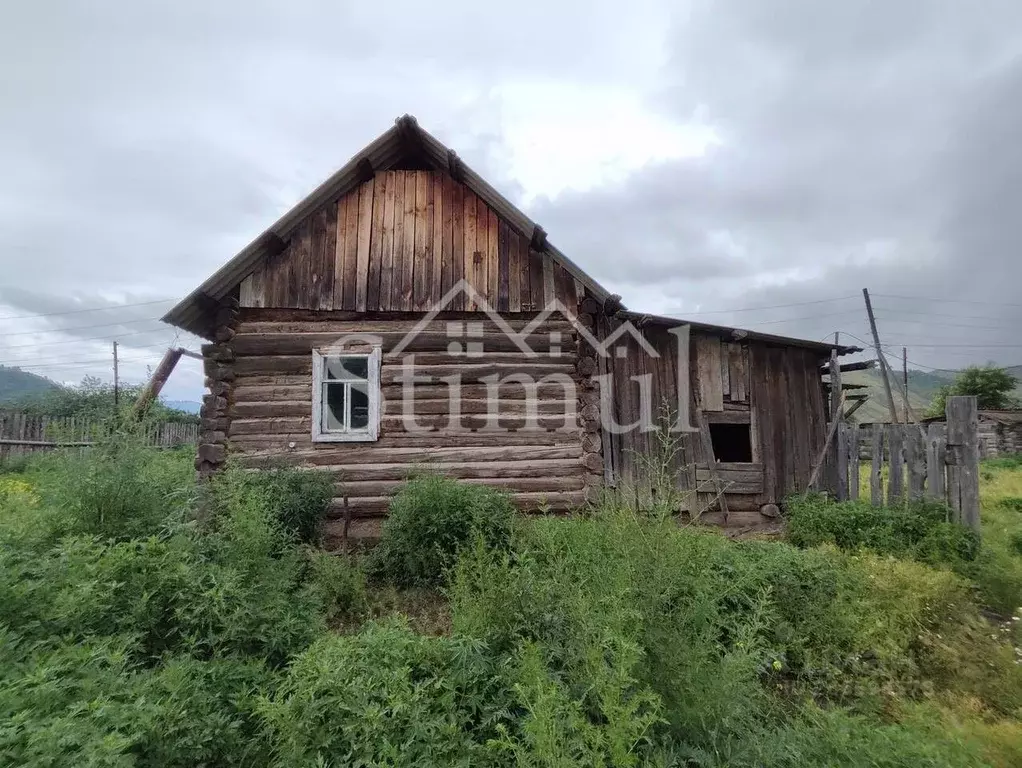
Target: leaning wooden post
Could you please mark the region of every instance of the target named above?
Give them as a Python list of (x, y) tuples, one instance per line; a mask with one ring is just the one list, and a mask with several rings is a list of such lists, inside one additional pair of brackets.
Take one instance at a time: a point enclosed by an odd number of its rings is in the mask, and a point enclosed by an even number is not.
[(947, 398), (946, 407), (947, 431), (948, 498), (956, 521), (968, 526), (978, 533), (980, 529), (979, 486), (978, 405), (976, 396), (954, 396)]
[(149, 382), (134, 404), (132, 413), (135, 418), (140, 418), (144, 417), (149, 408), (159, 395), (163, 387), (174, 369), (182, 354), (182, 350), (178, 348), (170, 348), (166, 352), (153, 374)]

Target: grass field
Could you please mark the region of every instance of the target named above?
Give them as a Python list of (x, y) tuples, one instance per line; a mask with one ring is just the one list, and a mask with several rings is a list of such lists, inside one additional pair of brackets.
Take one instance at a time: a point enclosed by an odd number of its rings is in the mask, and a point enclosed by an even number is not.
[(983, 464), (983, 540), (944, 522), (944, 509), (883, 510), (806, 498), (792, 504), (788, 541), (740, 541), (604, 505), (570, 518), (517, 519), (506, 499), (488, 490), (428, 476), (409, 483), (394, 503), (381, 547), (369, 554), (333, 556), (316, 549), (316, 523), (334, 489), (312, 473), (281, 471), (250, 475), (233, 470), (199, 493), (188, 453), (147, 452), (126, 441), (79, 456), (47, 456), (0, 475), (0, 764), (26, 766), (274, 766), (321, 765), (646, 766), (1022, 766), (1022, 670), (1017, 657), (1022, 578), (1022, 461), (1008, 460)]

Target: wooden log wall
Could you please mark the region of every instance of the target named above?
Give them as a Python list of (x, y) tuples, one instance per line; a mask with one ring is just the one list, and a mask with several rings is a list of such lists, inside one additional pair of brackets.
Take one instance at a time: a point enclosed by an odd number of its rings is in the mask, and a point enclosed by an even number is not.
[[(705, 431), (720, 423), (749, 424), (753, 461), (737, 463), (709, 463), (707, 454), (712, 448), (708, 435), (684, 434), (672, 467), (680, 491), (687, 497), (686, 512), (700, 512), (704, 520), (743, 528), (761, 523), (761, 508), (779, 503), (789, 494), (807, 489), (814, 457), (824, 443), (826, 422), (819, 371), (820, 357), (799, 347), (779, 347), (757, 342), (733, 342), (705, 334), (692, 333), (688, 350), (689, 404), (693, 425)], [(603, 400), (605, 407), (609, 401), (618, 424), (634, 423), (639, 417), (640, 395), (637, 379), (649, 374), (652, 403), (678, 408), (678, 338), (662, 327), (648, 325), (641, 333), (661, 356), (651, 358), (633, 337), (621, 338), (627, 353), (621, 357), (612, 354), (600, 363), (612, 379), (612, 394)], [(633, 487), (639, 504), (647, 493), (643, 456), (653, 455), (657, 449), (654, 433), (629, 432), (603, 438), (608, 483)], [(599, 330), (604, 337), (615, 328), (615, 321), (602, 319)], [(724, 489), (725, 504), (716, 500), (718, 484)]]
[(235, 336), (238, 323), (239, 307), (235, 299), (224, 300), (216, 313), (215, 343), (202, 346), (206, 388), (209, 393), (204, 396), (200, 414), (199, 445), (195, 464), (200, 480), (208, 479), (226, 464), (228, 447), (227, 442), (230, 425), (230, 413), (232, 405), (235, 376), (234, 366), (235, 360), (232, 342)]
[[(518, 349), (497, 326), (479, 314), (445, 313), (424, 328), (398, 357), (387, 356), (422, 317), (353, 316), (337, 313), (242, 309), (229, 344), (231, 381), (226, 404), (227, 444), (243, 465), (256, 469), (286, 464), (330, 470), (337, 481), (331, 527), (345, 512), (344, 497), (353, 518), (385, 515), (390, 497), (410, 475), (425, 470), (509, 490), (519, 508), (565, 510), (581, 505), (588, 491), (602, 481), (598, 396), (586, 373), (596, 362), (580, 351), (575, 328), (561, 316), (552, 316), (538, 328), (529, 343), (540, 355), (531, 358)], [(335, 347), (340, 337), (355, 333), (378, 336), (382, 346), (380, 431), (377, 442), (312, 442), (312, 350)], [(504, 384), (492, 415), (485, 376), (527, 374), (538, 382), (538, 424), (528, 425), (525, 410), (527, 387), (520, 383)], [(401, 377), (410, 372), (405, 355), (414, 354), (414, 372), (418, 376), (407, 408)], [(449, 376), (460, 376), (461, 412), (451, 414)], [(515, 330), (524, 327), (530, 316), (505, 316)], [(458, 346), (461, 330), (475, 347)]]
[[(382, 171), (352, 191), (309, 216), (284, 245), (283, 250), (245, 278), (240, 287), (240, 306), (331, 310), (399, 312), (426, 311), (437, 303), (463, 278), (497, 311), (515, 313), (541, 309), (556, 298), (573, 310), (583, 297), (583, 287), (565, 270), (531, 245), (532, 233), (517, 232), (471, 191), (441, 171)], [(476, 311), (479, 307), (459, 294), (448, 308), (455, 311)]]

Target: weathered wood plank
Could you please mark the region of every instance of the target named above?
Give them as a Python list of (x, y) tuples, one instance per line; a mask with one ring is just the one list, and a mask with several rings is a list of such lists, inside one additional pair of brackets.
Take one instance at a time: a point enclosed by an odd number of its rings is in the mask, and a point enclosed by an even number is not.
[(901, 425), (895, 424), (890, 424), (886, 426), (890, 454), (889, 459), (888, 499), (888, 506), (899, 506), (905, 501), (904, 476), (904, 431)]
[(510, 299), (509, 295), (510, 289), (511, 260), (510, 247), (511, 249), (509, 226), (502, 220), (497, 223), (497, 264), (498, 280), (496, 302), (496, 308), (501, 312), (508, 312), (510, 307)]
[(946, 412), (947, 426), (947, 453), (949, 501), (958, 521), (979, 533), (980, 526), (979, 487), (979, 446), (977, 397), (952, 396), (947, 398)]
[(507, 227), (508, 281), (508, 304), (507, 311), (516, 313), (521, 311), (522, 298), (521, 279), (522, 274), (521, 259), (522, 255), (521, 238), (512, 228)]
[(836, 439), (836, 456), (837, 480), (835, 488), (835, 496), (838, 501), (844, 501), (848, 499), (849, 495), (848, 482), (849, 459), (848, 446), (848, 425), (840, 421)]
[(859, 456), (860, 428), (858, 424), (846, 424), (847, 444), (847, 452), (849, 463), (850, 474), (848, 483), (849, 489), (849, 498), (856, 501), (860, 495), (860, 482), (861, 484), (860, 471), (861, 464)]
[(346, 195), (345, 228), (345, 244), (343, 282), (337, 286), (342, 299), (342, 310), (354, 310), (356, 303), (358, 238), (358, 223), (360, 202), (358, 193), (353, 192)]
[(319, 287), (318, 309), (333, 309), (334, 291), (338, 288), (335, 278), (335, 272), (334, 261), (337, 237), (338, 201), (327, 206), (325, 213), (325, 239), (320, 248), (317, 261), (319, 272), (317, 283)]
[(487, 217), (488, 221), (487, 228), (488, 239), (487, 244), (487, 291), (487, 300), (491, 307), (496, 307), (498, 302), (499, 266), (499, 227), (500, 221), (495, 212), (487, 207)]
[(546, 284), (546, 274), (544, 266), (546, 259), (542, 253), (538, 252), (530, 247), (528, 253), (530, 284), (530, 310), (541, 311), (546, 307), (549, 300), (545, 292)]
[(485, 301), (492, 307), (496, 301), (491, 301), (488, 288), (489, 284), (488, 270), (490, 261), (489, 246), (489, 209), (483, 200), (477, 197), (476, 202), (476, 255), (473, 262), (474, 268), (473, 284)]
[(334, 224), (336, 234), (334, 250), (331, 255), (333, 264), (332, 275), (332, 281), (334, 285), (332, 304), (331, 309), (343, 309), (343, 284), (345, 277), (345, 266), (347, 226), (347, 210), (349, 202), (349, 196), (345, 195), (338, 200)]
[(431, 269), (430, 275), (429, 296), (425, 303), (425, 308), (432, 308), (439, 302), (443, 295), (444, 245), (444, 174), (436, 173), (431, 176), (431, 193), (430, 202), (431, 208), (426, 215), (432, 224)]
[(383, 252), (382, 244), (384, 239), (384, 217), (385, 201), (388, 175), (380, 172), (374, 179), (371, 231), (366, 290), (365, 311), (376, 311), (380, 309), (380, 283)]
[(412, 309), (420, 312), (427, 306), (432, 265), (432, 228), (430, 194), (431, 188), (429, 172), (417, 171), (415, 175), (415, 207), (414, 212), (415, 228), (414, 251), (412, 255), (413, 271), (411, 277), (411, 287), (410, 301)]
[(368, 284), (369, 278), (369, 265), (371, 256), (374, 221), (375, 179), (371, 179), (361, 185), (359, 193), (359, 201), (355, 280), (355, 310), (361, 312), (365, 311), (367, 307)]
[[(477, 249), (477, 202), (475, 194), (460, 186), (463, 194), (463, 207), (464, 277), (472, 288), (479, 292), (476, 260), (482, 258)], [(464, 308), (469, 311), (478, 311), (478, 302), (466, 296)]]
[[(468, 237), (465, 231), (465, 215), (466, 207), (464, 199), (464, 186), (449, 179), (448, 183), (451, 191), (452, 239), (451, 281), (452, 287), (457, 285), (465, 279), (466, 253), (465, 245)], [(466, 310), (465, 298), (463, 292), (458, 292), (450, 304), (450, 310)]]
[(721, 376), (721, 347), (720, 340), (716, 337), (697, 335), (694, 337), (698, 369), (699, 389), (701, 397), (703, 410), (723, 412), (723, 394)]
[(914, 424), (906, 425), (905, 440), (905, 454), (908, 479), (908, 498), (912, 501), (917, 501), (923, 498), (925, 487), (926, 472), (924, 431), (922, 427)]
[(403, 200), (404, 178), (401, 171), (386, 172), (384, 207), (383, 238), (381, 245), (381, 271), (379, 295), (379, 310), (388, 312), (394, 308), (393, 304), (395, 265), (395, 260), (401, 247), (398, 238), (398, 229), (403, 230)]
[(927, 495), (934, 500), (946, 501), (945, 469), (946, 451), (946, 425), (934, 422), (929, 425), (927, 437)]
[(414, 290), (414, 272), (418, 257), (422, 252), (421, 247), (417, 247), (416, 232), (419, 215), (419, 200), (418, 196), (419, 180), (422, 172), (410, 171), (405, 173), (404, 225), (402, 242), (401, 271), (400, 289), (396, 300), (398, 309), (402, 311), (412, 311), (414, 307), (412, 298)]

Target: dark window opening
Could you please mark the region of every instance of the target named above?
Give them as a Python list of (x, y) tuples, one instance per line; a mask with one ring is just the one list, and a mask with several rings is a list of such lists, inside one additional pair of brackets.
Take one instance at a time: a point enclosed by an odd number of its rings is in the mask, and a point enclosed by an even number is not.
[(752, 463), (752, 458), (750, 424), (718, 423), (710, 423), (709, 428), (710, 436), (715, 459), (721, 462), (729, 462)]

